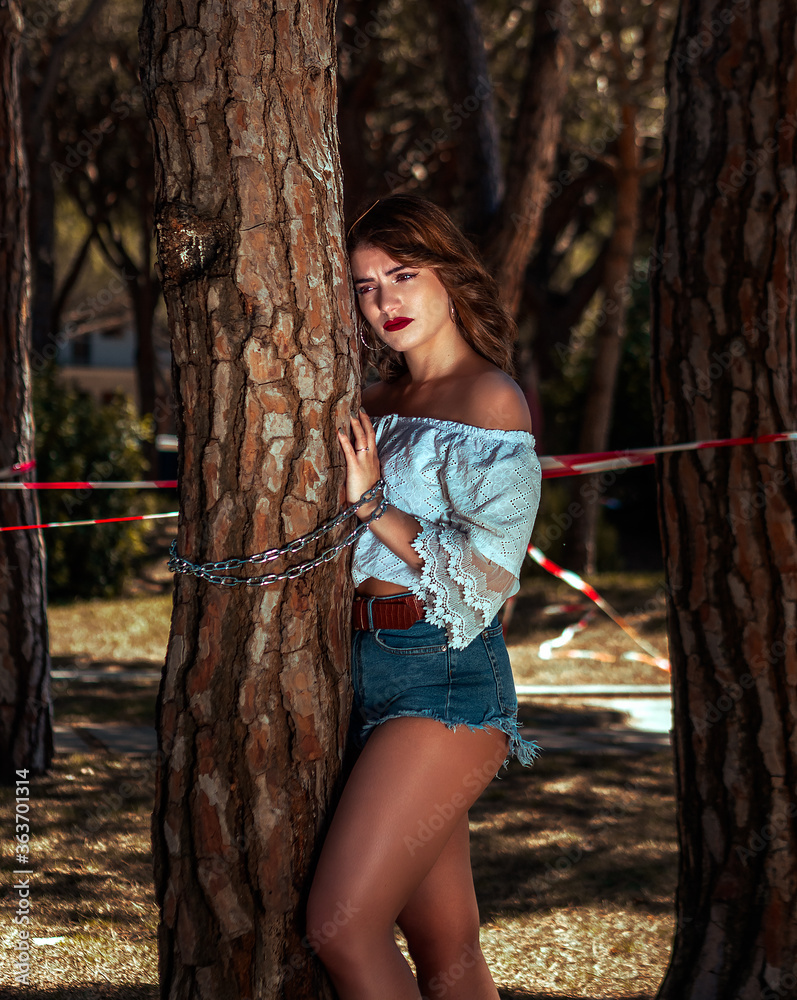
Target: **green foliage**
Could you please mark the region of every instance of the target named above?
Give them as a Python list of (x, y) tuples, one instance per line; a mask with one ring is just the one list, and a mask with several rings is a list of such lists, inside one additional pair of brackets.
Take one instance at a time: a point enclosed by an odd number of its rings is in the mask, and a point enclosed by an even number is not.
[[(34, 417), (36, 429), (37, 480), (58, 481), (134, 480), (142, 478), (147, 466), (141, 444), (153, 440), (150, 422), (139, 418), (130, 399), (119, 394), (103, 405), (84, 391), (60, 379), (53, 365), (34, 378)], [(132, 522), (46, 530), (48, 594), (51, 598), (113, 596), (119, 594), (126, 578), (146, 553), (144, 523)], [(42, 522), (118, 517), (154, 511), (154, 498), (135, 490), (38, 491)]]

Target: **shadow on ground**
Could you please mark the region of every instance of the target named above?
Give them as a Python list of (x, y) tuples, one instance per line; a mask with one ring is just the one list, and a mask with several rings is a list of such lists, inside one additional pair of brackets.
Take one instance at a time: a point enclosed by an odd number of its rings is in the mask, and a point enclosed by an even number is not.
[(677, 853), (672, 762), (670, 753), (646, 753), (612, 758), (570, 754), (546, 754), (529, 769), (513, 763), (500, 779), (494, 780), (471, 809), (471, 851), (476, 889), (483, 921), (571, 907), (609, 904), (652, 912), (666, 912), (671, 906), (677, 875)]
[[(52, 990), (26, 989), (24, 995), (27, 1000), (157, 1000), (160, 991), (156, 985), (122, 985), (116, 986), (105, 983), (93, 983), (80, 986), (56, 988)], [(600, 1000), (600, 998), (579, 994), (566, 995), (522, 991), (499, 988), (500, 1000)], [(19, 990), (8, 987), (0, 987), (0, 1000), (18, 1000)], [(636, 994), (627, 996), (624, 1000), (653, 1000), (649, 994)]]
[[(120, 662), (116, 660), (100, 659), (88, 661), (82, 658), (60, 656), (53, 658), (53, 669), (85, 669), (93, 671), (108, 671), (107, 679), (96, 680), (71, 677), (67, 679), (53, 679), (54, 719), (59, 724), (110, 722), (156, 726), (156, 704), (159, 680), (146, 674), (160, 672), (162, 664), (156, 661), (140, 660)], [(114, 667), (125, 671), (125, 678), (114, 677)], [(145, 675), (139, 678), (129, 676), (140, 671)]]

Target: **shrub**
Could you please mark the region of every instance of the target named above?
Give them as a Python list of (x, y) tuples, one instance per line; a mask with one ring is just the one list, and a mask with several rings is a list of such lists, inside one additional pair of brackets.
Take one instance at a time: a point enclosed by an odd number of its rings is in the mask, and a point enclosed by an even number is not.
[[(53, 365), (34, 377), (33, 405), (35, 426), (36, 480), (43, 481), (141, 480), (147, 466), (141, 445), (153, 439), (150, 421), (140, 419), (130, 398), (119, 394), (107, 403), (99, 403), (91, 395), (64, 380)], [(126, 578), (146, 554), (146, 522), (45, 529), (48, 593), (51, 598), (109, 596), (120, 593)], [(67, 491), (37, 491), (42, 522), (91, 519), (154, 512), (155, 498), (137, 490), (83, 490)]]

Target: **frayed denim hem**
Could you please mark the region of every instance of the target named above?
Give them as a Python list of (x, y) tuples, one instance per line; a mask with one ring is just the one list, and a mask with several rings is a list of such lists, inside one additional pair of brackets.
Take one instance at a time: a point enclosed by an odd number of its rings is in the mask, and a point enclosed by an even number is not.
[(400, 710), (366, 722), (360, 727), (359, 739), (361, 747), (375, 727), (391, 719), (412, 717), (429, 718), (442, 723), (453, 732), (464, 725), (472, 731), (496, 728), (511, 738), (508, 754), (502, 765), (506, 769), (513, 756), (524, 766), (531, 766), (543, 750), (535, 741), (523, 739), (520, 735), (516, 718), (497, 717), (478, 724), (470, 723), (464, 720), (453, 720), (444, 718), (434, 711), (418, 709), (419, 710)]

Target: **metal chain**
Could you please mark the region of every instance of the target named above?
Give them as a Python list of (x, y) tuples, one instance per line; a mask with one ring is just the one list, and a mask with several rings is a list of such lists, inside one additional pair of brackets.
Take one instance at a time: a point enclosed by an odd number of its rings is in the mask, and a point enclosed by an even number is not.
[(169, 551), (168, 569), (172, 572), (190, 574), (222, 586), (264, 586), (285, 580), (295, 579), (312, 569), (333, 559), (341, 551), (355, 542), (368, 528), (371, 524), (382, 516), (388, 505), (384, 496), (369, 518), (354, 529), (339, 543), (323, 551), (319, 556), (305, 562), (296, 564), (281, 573), (271, 573), (254, 577), (241, 577), (226, 575), (224, 571), (236, 569), (248, 564), (258, 565), (272, 561), (283, 555), (292, 554), (336, 527), (384, 490), (384, 480), (380, 479), (353, 504), (309, 533), (279, 548), (269, 549), (248, 557), (238, 557), (218, 562), (206, 563), (193, 563), (177, 555), (177, 541), (172, 542)]

